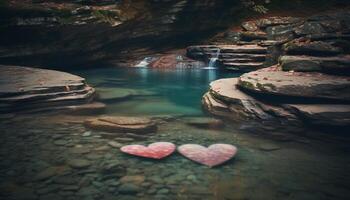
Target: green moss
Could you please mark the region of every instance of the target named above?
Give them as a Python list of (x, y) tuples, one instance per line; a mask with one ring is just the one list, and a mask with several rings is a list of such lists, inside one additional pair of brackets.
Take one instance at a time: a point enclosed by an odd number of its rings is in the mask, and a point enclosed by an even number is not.
[(270, 88), (273, 92), (274, 91), (277, 89), (276, 86), (270, 83), (260, 84), (262, 83), (257, 83), (256, 86), (260, 91), (266, 91), (266, 88)]
[(94, 10), (92, 13), (94, 16), (104, 22), (106, 22), (112, 24), (113, 24), (115, 20), (114, 18), (116, 15), (116, 13), (111, 11), (105, 10)]
[(256, 85), (259, 90), (264, 91), (265, 89), (264, 90), (264, 85), (259, 83), (256, 84)]
[(252, 83), (244, 81), (241, 81), (240, 79), (239, 85), (240, 85), (244, 88), (251, 89), (255, 89), (255, 87)]

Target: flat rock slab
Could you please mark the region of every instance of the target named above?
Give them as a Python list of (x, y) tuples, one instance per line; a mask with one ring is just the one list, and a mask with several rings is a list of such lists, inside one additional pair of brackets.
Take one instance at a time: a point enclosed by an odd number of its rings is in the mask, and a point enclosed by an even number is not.
[(350, 55), (342, 55), (344, 56), (325, 57), (303, 56), (281, 56), (279, 61), (281, 66), (284, 71), (290, 71), (290, 70), (302, 72), (315, 72), (336, 73), (341, 74), (339, 73), (345, 72), (350, 73)]
[(339, 54), (343, 52), (342, 48), (334, 46), (333, 44), (328, 42), (322, 41), (313, 41), (303, 42), (296, 40), (294, 40), (290, 42), (283, 45), (283, 49), (287, 54), (294, 55), (309, 55), (313, 56), (324, 55), (330, 56), (328, 55), (334, 55)]
[(106, 117), (101, 117), (93, 119), (85, 120), (84, 125), (92, 129), (109, 132), (130, 133), (144, 134), (156, 132), (157, 128), (156, 124), (151, 120), (147, 118), (137, 117), (112, 116), (104, 116)]
[(285, 122), (299, 126), (302, 124), (313, 125), (338, 126), (350, 126), (350, 104), (289, 104), (285, 103), (281, 104), (276, 103), (270, 104), (273, 99), (269, 98), (269, 102), (263, 101), (247, 94), (237, 88), (238, 78), (229, 78), (227, 79), (222, 79), (211, 82), (209, 92), (203, 96), (202, 103), (205, 109), (214, 115), (224, 117), (235, 121), (252, 120), (279, 122)]
[(343, 76), (335, 76), (318, 73), (296, 72), (284, 72), (275, 67), (271, 67), (244, 74), (239, 79), (239, 86), (249, 91), (262, 94), (279, 95), (293, 97), (300, 97), (335, 100), (350, 101), (350, 78)]
[(39, 69), (26, 67), (12, 66), (6, 66), (0, 65), (0, 111), (5, 112), (25, 112), (32, 111), (39, 112), (49, 110), (57, 110), (70, 108), (90, 102), (93, 98), (95, 94), (95, 89), (87, 85), (84, 78), (67, 73), (53, 70)]
[(84, 78), (67, 73), (53, 70), (39, 69), (26, 67), (12, 66), (4, 66), (0, 66), (1, 71), (0, 78), (0, 97), (9, 96), (28, 93), (32, 94), (43, 93), (47, 93), (47, 91), (54, 92), (65, 91), (70, 90), (67, 88), (83, 88), (85, 84), (85, 80)]

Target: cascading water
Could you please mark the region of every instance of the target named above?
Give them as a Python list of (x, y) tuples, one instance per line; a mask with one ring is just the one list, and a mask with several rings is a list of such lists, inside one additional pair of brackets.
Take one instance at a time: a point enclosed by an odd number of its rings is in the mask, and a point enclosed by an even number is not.
[(149, 63), (153, 60), (152, 59), (151, 57), (146, 57), (136, 65), (134, 66), (137, 67), (143, 68), (148, 67)]
[(210, 58), (208, 65), (209, 66), (204, 69), (216, 69), (216, 63), (219, 57), (220, 53), (220, 49), (219, 47), (213, 57)]

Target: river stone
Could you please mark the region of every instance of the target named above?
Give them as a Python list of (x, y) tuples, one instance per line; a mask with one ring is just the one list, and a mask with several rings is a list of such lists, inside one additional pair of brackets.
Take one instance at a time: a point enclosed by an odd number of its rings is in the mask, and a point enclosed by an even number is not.
[(54, 144), (59, 146), (63, 146), (68, 144), (68, 141), (67, 140), (59, 139), (57, 140), (56, 141), (55, 139)]
[(125, 176), (118, 180), (123, 184), (126, 183), (132, 183), (136, 185), (141, 185), (145, 180), (145, 176), (141, 175), (127, 175), (129, 176)]
[(122, 147), (124, 145), (120, 143), (115, 141), (110, 141), (109, 140), (108, 145), (115, 148), (119, 148), (118, 149)]
[(265, 151), (272, 151), (280, 149), (280, 147), (276, 145), (268, 143), (263, 144), (259, 145), (259, 149)]
[(135, 185), (131, 183), (124, 183), (126, 184), (122, 184), (120, 187), (119, 185), (118, 191), (119, 193), (124, 194), (135, 194), (140, 192), (141, 190), (141, 188), (140, 187)]
[(108, 116), (104, 117), (101, 117), (93, 119), (87, 120), (84, 123), (87, 127), (101, 131), (112, 132), (127, 133), (131, 133), (144, 134), (156, 132), (157, 128), (156, 124), (154, 122), (147, 118), (137, 117), (127, 117), (117, 116), (113, 117)]
[(35, 176), (34, 180), (40, 181), (45, 180), (56, 175), (57, 171), (57, 168), (53, 167), (50, 167), (40, 172), (36, 175)]
[(188, 117), (184, 119), (184, 120), (186, 124), (200, 128), (206, 128), (215, 129), (219, 129), (224, 127), (224, 124), (222, 120), (206, 117)]
[(323, 57), (301, 56), (281, 56), (279, 61), (281, 66), (284, 71), (291, 71), (289, 70), (304, 72), (311, 72), (315, 71), (329, 73), (337, 73), (339, 74), (343, 72), (348, 73), (349, 73), (350, 69), (350, 55), (344, 55), (346, 56), (327, 57)]
[(238, 85), (245, 90), (255, 93), (262, 94), (279, 95), (293, 97), (300, 97), (335, 100), (346, 101), (350, 101), (350, 77), (327, 75), (319, 73), (295, 72), (286, 72), (278, 70), (276, 67), (271, 67), (244, 74), (239, 79)]
[(74, 154), (86, 154), (90, 152), (90, 149), (86, 147), (77, 147), (70, 149), (70, 152)]
[(91, 164), (91, 162), (87, 160), (83, 159), (69, 159), (71, 160), (67, 160), (69, 161), (67, 162), (70, 167), (78, 169), (81, 169), (89, 167)]

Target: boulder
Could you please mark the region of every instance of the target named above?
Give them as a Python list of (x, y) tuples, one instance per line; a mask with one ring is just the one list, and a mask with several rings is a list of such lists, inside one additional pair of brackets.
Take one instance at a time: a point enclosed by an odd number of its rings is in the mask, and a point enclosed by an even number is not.
[(239, 79), (238, 85), (247, 91), (259, 94), (264, 94), (281, 96), (292, 97), (300, 97), (312, 99), (319, 99), (339, 101), (350, 101), (350, 77), (328, 75), (319, 73), (295, 72), (289, 72), (281, 71), (275, 67), (271, 67), (244, 74)]
[(85, 126), (89, 128), (101, 131), (111, 132), (124, 133), (128, 133), (145, 134), (152, 133), (156, 132), (157, 128), (156, 124), (154, 122), (147, 118), (138, 117), (110, 116), (104, 116), (106, 117), (101, 117), (93, 119), (86, 120), (84, 123)]
[(350, 55), (344, 55), (346, 56), (324, 57), (301, 56), (281, 56), (279, 61), (281, 66), (284, 71), (290, 71), (290, 70), (302, 72), (313, 72), (315, 71), (327, 73), (336, 73), (334, 74), (350, 73)]

